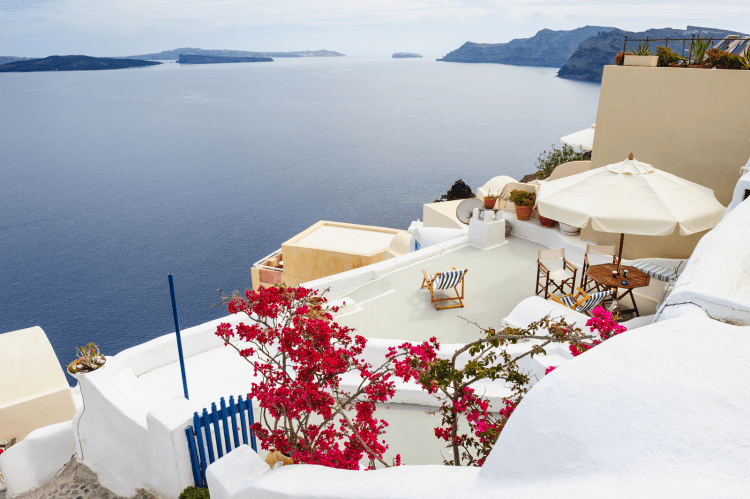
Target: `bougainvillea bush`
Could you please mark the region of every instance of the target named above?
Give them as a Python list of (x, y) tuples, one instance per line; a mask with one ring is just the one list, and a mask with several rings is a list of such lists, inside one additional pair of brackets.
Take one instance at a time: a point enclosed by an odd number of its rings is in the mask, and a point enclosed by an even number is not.
[[(484, 337), (459, 349), (448, 359), (438, 358), (439, 345), (435, 338), (421, 345), (404, 344), (389, 351), (395, 359), (399, 351), (408, 354), (394, 362), (395, 374), (406, 381), (416, 379), (423, 388), (440, 399), (441, 426), (434, 428), (436, 437), (446, 442), (451, 456), (443, 462), (448, 465), (482, 466), (513, 412), (530, 388), (530, 376), (519, 368), (518, 361), (527, 356), (546, 355), (544, 348), (551, 343), (569, 343), (570, 352), (575, 356), (626, 330), (616, 322), (611, 314), (602, 308), (596, 308), (586, 325), (601, 338), (583, 334), (581, 329), (570, 325), (563, 319), (554, 320), (548, 316), (523, 328), (508, 328), (498, 331), (481, 328)], [(513, 394), (503, 399), (503, 406), (496, 412), (491, 412), (489, 400), (471, 386), (483, 379), (504, 381)], [(527, 342), (529, 348), (512, 355), (507, 350), (507, 346), (521, 343)], [(462, 416), (468, 424), (469, 432), (462, 432), (458, 424)], [(468, 354), (468, 358), (462, 366), (461, 354)], [(555, 369), (551, 367), (546, 370), (545, 375)]]
[[(448, 465), (465, 465), (482, 466), (513, 411), (530, 387), (528, 374), (520, 369), (518, 363), (522, 358), (546, 353), (544, 348), (552, 342), (565, 342), (579, 344), (590, 338), (564, 321), (547, 317), (524, 328), (508, 328), (498, 331), (481, 328), (484, 337), (460, 348), (449, 358), (439, 358), (437, 352), (440, 346), (434, 337), (426, 344), (414, 345), (407, 343), (391, 350), (389, 354), (395, 358), (394, 365), (395, 374), (406, 381), (414, 379), (428, 392), (437, 396), (440, 402), (441, 425), (434, 430), (436, 437), (446, 442), (451, 456), (443, 461)], [(496, 412), (491, 412), (489, 400), (471, 386), (483, 379), (502, 382), (511, 389), (512, 394), (503, 400), (503, 406)], [(520, 342), (528, 342), (528, 349), (523, 349), (520, 353), (510, 354), (506, 347)], [(465, 418), (470, 432), (462, 432), (459, 425), (461, 417)], [(407, 353), (402, 359), (397, 359), (398, 353)]]
[[(241, 323), (235, 327), (225, 322), (218, 326), (216, 334), (251, 364), (260, 381), (253, 383), (249, 394), (260, 406), (260, 420), (251, 427), (264, 450), (278, 450), (298, 463), (316, 464), (345, 469), (358, 469), (360, 460), (366, 456), (372, 469), (376, 462), (389, 467), (382, 457), (388, 446), (382, 438), (388, 422), (375, 417), (375, 403), (386, 402), (395, 394), (391, 366), (400, 356), (385, 359), (382, 365), (374, 367), (359, 358), (366, 344), (365, 338), (353, 334), (352, 330), (333, 321), (326, 304), (326, 299), (310, 289), (283, 285), (246, 291), (244, 297), (237, 292), (223, 297), (230, 313), (245, 312), (250, 318), (249, 324)], [(359, 378), (356, 388), (350, 391), (342, 389), (342, 374), (355, 373)], [(400, 464), (400, 454), (392, 464)]]

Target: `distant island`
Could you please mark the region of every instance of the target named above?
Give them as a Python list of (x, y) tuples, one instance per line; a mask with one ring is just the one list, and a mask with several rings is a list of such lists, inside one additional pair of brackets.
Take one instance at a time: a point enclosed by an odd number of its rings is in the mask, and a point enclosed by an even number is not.
[(273, 62), (273, 58), (263, 57), (237, 57), (215, 56), (180, 54), (177, 62), (180, 64), (206, 64), (229, 63), (269, 62)]
[[(695, 35), (704, 38), (712, 38), (716, 41), (730, 35), (748, 36), (741, 33), (726, 30), (693, 26), (688, 26), (685, 30), (668, 28), (647, 30), (642, 32), (630, 32), (611, 27), (587, 26), (567, 31), (540, 30), (532, 38), (514, 39), (509, 42), (492, 44), (468, 42), (437, 61), (447, 62), (478, 63), (493, 63), (524, 66), (559, 67), (558, 77), (582, 81), (601, 82), (603, 67), (614, 63), (615, 54), (623, 50), (625, 37), (639, 39), (690, 38)], [(681, 54), (683, 49), (682, 42), (670, 42), (669, 47)], [(657, 45), (664, 45), (664, 42), (652, 42), (649, 48), (654, 53)]]
[(310, 51), (282, 52), (257, 52), (233, 50), (206, 50), (198, 48), (180, 48), (178, 49), (170, 50), (154, 53), (122, 57), (124, 59), (157, 60), (178, 60), (181, 55), (219, 56), (220, 57), (259, 57), (263, 58), (296, 57), (342, 57), (345, 55), (340, 53), (326, 50)]
[(420, 54), (410, 53), (394, 53), (391, 58), (420, 58), (424, 57)]
[(99, 58), (80, 55), (70, 55), (68, 56), (51, 56), (46, 58), (36, 59), (25, 59), (0, 65), (0, 72), (24, 72), (47, 71), (73, 71), (96, 70), (108, 70), (157, 65), (162, 63), (150, 61), (124, 59), (104, 58)]
[(494, 63), (524, 66), (553, 67), (562, 67), (582, 42), (598, 33), (612, 30), (612, 27), (594, 26), (586, 26), (578, 29), (554, 31), (547, 29), (540, 30), (532, 38), (514, 39), (509, 42), (492, 44), (468, 42), (437, 61), (446, 62), (483, 63)]

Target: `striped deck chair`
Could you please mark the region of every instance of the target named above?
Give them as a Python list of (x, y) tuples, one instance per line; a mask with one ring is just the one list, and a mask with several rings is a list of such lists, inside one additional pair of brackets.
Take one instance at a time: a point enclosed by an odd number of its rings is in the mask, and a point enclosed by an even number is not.
[(612, 293), (612, 291), (608, 290), (591, 294), (586, 293), (582, 288), (577, 288), (577, 292), (575, 295), (571, 294), (567, 294), (559, 297), (552, 294), (549, 299), (566, 306), (578, 312), (591, 316), (590, 312), (596, 307), (600, 305), (604, 299)]
[(669, 282), (677, 278), (677, 274), (675, 271), (664, 268), (645, 261), (636, 261), (631, 266), (647, 274), (651, 277), (664, 282)]
[[(457, 270), (453, 266), (451, 271), (443, 272), (439, 272), (435, 274), (428, 274), (423, 270), (423, 280), (421, 288), (429, 288), (432, 302), (437, 310), (452, 308), (459, 308), (464, 306), (463, 302), (464, 294), (464, 278), (469, 269), (463, 270)], [(449, 290), (452, 288), (457, 295), (443, 298), (435, 298), (435, 290)], [(456, 301), (459, 303), (449, 305), (439, 306), (439, 302), (445, 302)], [(461, 290), (459, 294), (458, 287), (459, 283), (461, 286)]]

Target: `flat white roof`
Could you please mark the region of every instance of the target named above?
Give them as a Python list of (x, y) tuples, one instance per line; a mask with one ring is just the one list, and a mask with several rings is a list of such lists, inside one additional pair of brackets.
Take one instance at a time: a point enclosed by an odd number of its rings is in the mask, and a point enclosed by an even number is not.
[(372, 253), (388, 248), (395, 234), (393, 233), (362, 229), (342, 227), (329, 225), (323, 225), (315, 231), (294, 243), (296, 245), (302, 245), (326, 250), (363, 253)]
[[(499, 328), (503, 319), (524, 299), (535, 295), (538, 250), (549, 247), (522, 238), (510, 236), (507, 244), (493, 249), (483, 250), (467, 245), (397, 270), (347, 293), (346, 297), (356, 302), (357, 307), (334, 318), (339, 324), (354, 328), (357, 334), (370, 338), (397, 339), (423, 341), (435, 335), (441, 343), (466, 343), (479, 339), (481, 331), (468, 321), (474, 321), (486, 328)], [(437, 310), (431, 302), (429, 290), (420, 288), (424, 270), (429, 274), (452, 269), (466, 269), (464, 308)], [(637, 304), (642, 317), (655, 313), (656, 303), (636, 295)], [(580, 285), (581, 266), (577, 265), (576, 287)], [(448, 296), (447, 292), (438, 291), (439, 297)], [(632, 303), (627, 297), (623, 303), (628, 306)]]

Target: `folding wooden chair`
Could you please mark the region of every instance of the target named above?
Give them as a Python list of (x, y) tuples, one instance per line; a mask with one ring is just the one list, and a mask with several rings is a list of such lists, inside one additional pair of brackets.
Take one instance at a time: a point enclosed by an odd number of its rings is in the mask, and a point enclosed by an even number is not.
[[(572, 294), (573, 292), (578, 268), (565, 259), (564, 252), (564, 248), (552, 250), (539, 250), (538, 257), (538, 265), (536, 285), (536, 294), (538, 295), (544, 290), (544, 298), (548, 300), (551, 294), (558, 291), (564, 294), (566, 293), (565, 288), (567, 286)], [(561, 259), (563, 264), (562, 268), (552, 271), (547, 266), (543, 264), (541, 260), (549, 260), (552, 259)], [(551, 285), (553, 289), (551, 293), (549, 289)]]
[[(617, 248), (614, 246), (605, 246), (589, 244), (588, 243), (584, 257), (584, 262), (581, 277), (581, 288), (585, 291), (589, 293), (593, 291), (602, 291), (605, 289), (588, 276), (587, 272), (590, 266), (608, 263), (617, 264)], [(593, 256), (590, 262), (589, 255)]]
[[(428, 274), (423, 269), (423, 280), (421, 288), (429, 288), (432, 302), (437, 310), (463, 307), (464, 287), (465, 276), (468, 270), (457, 270), (453, 266), (451, 271), (443, 272), (439, 272), (435, 274)], [(457, 295), (455, 297), (451, 296), (443, 298), (435, 298), (435, 290), (449, 290), (451, 287)], [(458, 304), (439, 306), (439, 302), (445, 302), (447, 301), (458, 301)], [(461, 290), (459, 294), (458, 288), (459, 282), (461, 286)]]
[(561, 304), (578, 312), (591, 316), (590, 312), (596, 307), (602, 303), (604, 299), (612, 293), (612, 291), (608, 290), (591, 294), (586, 293), (583, 289), (577, 287), (577, 292), (574, 296), (572, 293), (559, 297), (552, 294), (549, 299)]

